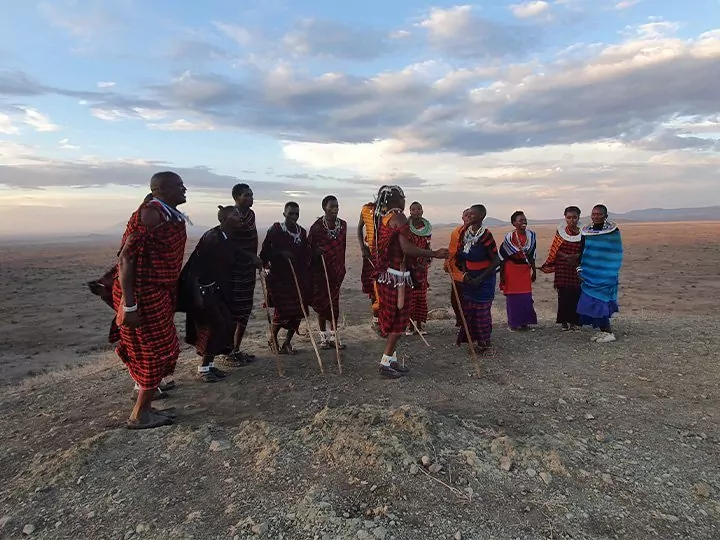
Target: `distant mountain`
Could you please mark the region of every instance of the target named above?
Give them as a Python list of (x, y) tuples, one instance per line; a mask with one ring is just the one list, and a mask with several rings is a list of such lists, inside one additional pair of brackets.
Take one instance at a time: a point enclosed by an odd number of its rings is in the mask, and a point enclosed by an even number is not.
[(611, 214), (612, 218), (619, 221), (636, 221), (640, 222), (671, 221), (675, 222), (682, 221), (716, 221), (720, 220), (720, 206), (708, 206), (710, 207), (670, 209), (655, 208), (640, 210), (635, 210), (621, 214)]

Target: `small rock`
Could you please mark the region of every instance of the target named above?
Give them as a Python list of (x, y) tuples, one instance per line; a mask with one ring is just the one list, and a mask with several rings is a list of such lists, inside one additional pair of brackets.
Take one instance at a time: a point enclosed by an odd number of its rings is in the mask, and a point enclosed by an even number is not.
[(371, 493), (376, 491), (378, 487), (377, 485), (373, 485), (372, 487), (371, 485), (370, 491)]
[(254, 525), (251, 530), (257, 536), (265, 536), (267, 533), (269, 528), (267, 524), (268, 523), (262, 523), (260, 524)]
[(558, 404), (563, 406), (567, 405), (567, 403), (564, 399), (560, 398), (558, 400)]
[(0, 519), (0, 530), (4, 528), (10, 521), (10, 516), (5, 516), (1, 518)]
[(382, 526), (375, 528), (372, 532), (373, 536), (377, 539), (379, 540), (383, 540), (385, 539), (387, 535), (387, 530), (383, 527)]
[(359, 530), (356, 535), (356, 537), (360, 540), (372, 540), (372, 536), (366, 531), (364, 530)]
[(711, 493), (711, 489), (709, 485), (705, 483), (698, 483), (693, 486), (693, 492), (698, 496), (704, 498), (709, 498)]
[(607, 438), (607, 436), (603, 433), (597, 433), (595, 436), (596, 441), (602, 443), (606, 442)]
[(144, 533), (147, 529), (148, 531), (148, 527), (141, 523), (136, 526), (135, 531), (138, 535)]
[(229, 448), (231, 444), (227, 441), (223, 440), (213, 440), (210, 445), (209, 450), (212, 452), (216, 452), (225, 450)]
[(507, 456), (502, 456), (500, 459), (500, 468), (505, 471), (510, 471), (513, 465), (511, 458)]
[(439, 473), (442, 469), (444, 467), (440, 464), (436, 463), (434, 463), (428, 469), (430, 473), (435, 474)]
[(28, 536), (32, 534), (35, 530), (35, 526), (31, 524), (28, 524), (24, 526), (23, 531), (22, 531), (24, 535)]
[(411, 475), (417, 475), (419, 472), (419, 467), (415, 464), (414, 464), (410, 466), (410, 470), (409, 471)]
[(124, 534), (124, 540), (128, 540), (135, 536), (135, 532), (133, 531), (129, 531)]
[(86, 517), (89, 519), (93, 519), (96, 515), (96, 512), (94, 511), (92, 511), (88, 513)]
[(430, 457), (426, 455), (425, 455), (421, 457), (421, 462), (423, 466), (423, 467), (428, 468), (432, 463), (432, 461)]
[(668, 521), (674, 523), (680, 522), (680, 518), (674, 515), (669, 514), (659, 513), (659, 515), (663, 520)]
[(588, 420), (593, 420), (596, 418), (591, 414), (589, 413), (585, 415), (585, 419)]
[(350, 518), (350, 514), (348, 512), (344, 512), (343, 514), (343, 518), (348, 519)]
[(601, 480), (607, 484), (613, 484), (612, 476), (609, 474), (605, 473), (601, 475)]
[(462, 540), (463, 538), (462, 532), (459, 531), (455, 533), (454, 538), (456, 540)]
[(537, 472), (533, 469), (530, 468), (526, 470), (527, 475), (532, 478), (533, 476), (534, 478), (537, 474)]
[(540, 477), (546, 485), (550, 485), (550, 484), (552, 480), (552, 475), (547, 472), (543, 472), (539, 474)]

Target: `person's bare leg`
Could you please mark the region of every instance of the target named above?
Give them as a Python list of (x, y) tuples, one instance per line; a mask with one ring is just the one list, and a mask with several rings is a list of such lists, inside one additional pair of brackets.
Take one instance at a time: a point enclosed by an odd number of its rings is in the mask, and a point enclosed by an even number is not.
[(295, 331), (293, 330), (287, 330), (287, 332), (285, 340), (283, 344), (283, 348), (287, 348), (289, 350), (291, 347), (291, 343), (293, 336), (294, 338)]
[(279, 338), (278, 338), (281, 327), (279, 325), (273, 324), (272, 331), (273, 346), (275, 347), (276, 351), (279, 350)]
[(401, 338), (401, 334), (394, 333), (388, 335), (384, 352), (385, 356), (394, 357), (396, 352), (397, 344)]
[(158, 427), (171, 424), (171, 420), (166, 416), (159, 415), (152, 412), (152, 402), (155, 389), (149, 390), (145, 390), (139, 389), (138, 396), (135, 406), (132, 411), (128, 422), (128, 427)]

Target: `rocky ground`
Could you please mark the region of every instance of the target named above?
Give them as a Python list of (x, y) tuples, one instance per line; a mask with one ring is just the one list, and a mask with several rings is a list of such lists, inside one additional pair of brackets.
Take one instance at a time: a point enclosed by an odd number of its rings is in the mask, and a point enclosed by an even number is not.
[(47, 373), (4, 388), (1, 399), (0, 537), (59, 539), (397, 539), (712, 539), (720, 537), (720, 474), (719, 317), (620, 316), (617, 343), (601, 346), (589, 342), (589, 332), (561, 333), (550, 322), (527, 334), (510, 333), (499, 324), (495, 331), (495, 349), (481, 358), (481, 377), (477, 379), (468, 353), (453, 346), (454, 330), (449, 320), (431, 321), (428, 349), (417, 337), (405, 341), (400, 351), (413, 373), (398, 382), (379, 379), (375, 365), (383, 345), (361, 324), (342, 331), (349, 345), (343, 356), (343, 374), (339, 375), (333, 351), (323, 352), (326, 375), (321, 375), (308, 340), (300, 340), (301, 354), (285, 361), (286, 378), (277, 377), (273, 358), (261, 346), (263, 335), (251, 337), (258, 362), (234, 371), (227, 381), (210, 386), (193, 380), (194, 352), (185, 349), (176, 373), (178, 385), (171, 398), (157, 402), (158, 407), (175, 406), (179, 417), (173, 426), (145, 432), (127, 431), (122, 424), (130, 409), (128, 376), (109, 352), (87, 357), (82, 367)]

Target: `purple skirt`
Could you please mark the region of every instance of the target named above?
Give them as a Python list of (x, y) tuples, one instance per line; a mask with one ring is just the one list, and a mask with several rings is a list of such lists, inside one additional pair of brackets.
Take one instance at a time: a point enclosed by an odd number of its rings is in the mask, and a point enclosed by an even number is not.
[(506, 295), (506, 305), (508, 322), (508, 326), (513, 329), (528, 325), (537, 325), (537, 316), (533, 306), (534, 302), (532, 297), (532, 293), (526, 293), (524, 294), (514, 294)]

